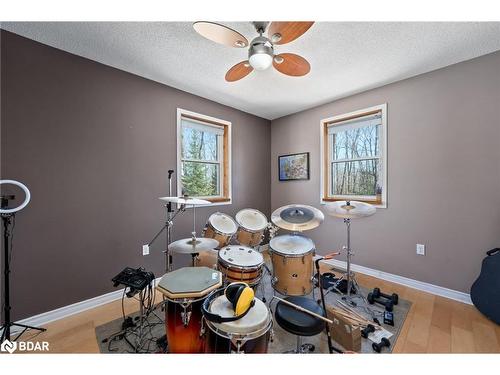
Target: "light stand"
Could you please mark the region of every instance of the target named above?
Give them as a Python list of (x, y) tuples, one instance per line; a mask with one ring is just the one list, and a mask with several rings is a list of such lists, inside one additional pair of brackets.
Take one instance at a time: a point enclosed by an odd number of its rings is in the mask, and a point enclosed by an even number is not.
[(3, 298), (4, 308), (3, 310), (4, 316), (3, 322), (0, 328), (2, 331), (0, 342), (1, 343), (5, 340), (11, 340), (11, 327), (18, 327), (22, 328), (22, 332), (18, 334), (14, 340), (15, 342), (25, 331), (30, 330), (46, 331), (46, 329), (13, 322), (11, 321), (10, 288), (10, 256), (9, 252), (11, 241), (10, 241), (12, 233), (10, 229), (10, 225), (15, 217), (15, 213), (26, 206), (30, 199), (30, 195), (26, 186), (16, 181), (8, 180), (2, 180), (0, 184), (7, 183), (16, 185), (22, 188), (26, 194), (26, 198), (22, 205), (15, 209), (8, 209), (8, 201), (12, 200), (16, 197), (12, 195), (5, 196), (1, 196), (0, 213), (3, 223), (3, 244), (4, 252), (3, 271), (4, 275), (3, 292), (4, 300)]

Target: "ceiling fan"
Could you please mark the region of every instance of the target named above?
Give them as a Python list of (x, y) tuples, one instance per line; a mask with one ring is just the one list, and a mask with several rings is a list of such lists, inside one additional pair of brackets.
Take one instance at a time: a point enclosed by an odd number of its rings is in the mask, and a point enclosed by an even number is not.
[[(273, 65), (276, 70), (286, 75), (293, 76), (303, 76), (309, 73), (310, 69), (310, 64), (306, 59), (296, 54), (290, 53), (274, 54), (274, 45), (280, 45), (288, 43), (298, 38), (302, 35), (312, 26), (314, 22), (264, 22), (252, 22), (259, 36), (255, 37), (250, 43), (242, 34), (226, 26), (212, 22), (200, 21), (193, 24), (194, 30), (204, 37), (212, 41), (228, 46), (238, 48), (245, 48), (249, 46), (248, 53), (248, 60), (245, 60), (235, 65), (229, 69), (225, 76), (226, 81), (233, 82), (242, 79), (254, 70), (264, 70)], [(268, 37), (264, 36), (267, 28)]]

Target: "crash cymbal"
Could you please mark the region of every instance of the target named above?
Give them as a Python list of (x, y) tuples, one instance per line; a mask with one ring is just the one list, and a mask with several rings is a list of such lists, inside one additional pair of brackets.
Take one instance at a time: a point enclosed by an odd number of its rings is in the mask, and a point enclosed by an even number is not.
[(328, 203), (324, 206), (328, 215), (340, 218), (348, 219), (352, 219), (366, 217), (375, 214), (376, 210), (374, 206), (370, 204), (362, 202), (356, 201), (338, 201), (334, 202)]
[(294, 231), (303, 231), (313, 229), (319, 226), (324, 221), (324, 216), (321, 211), (311, 206), (295, 204), (284, 206), (279, 208), (272, 213), (271, 220), (275, 225), (283, 229)]
[(163, 201), (179, 204), (192, 205), (192, 206), (203, 205), (208, 205), (212, 204), (212, 202), (205, 200), (193, 198), (179, 197), (160, 197), (159, 199)]
[(175, 253), (184, 254), (193, 254), (211, 250), (215, 249), (220, 244), (217, 240), (210, 238), (186, 238), (174, 242), (169, 245), (169, 250)]

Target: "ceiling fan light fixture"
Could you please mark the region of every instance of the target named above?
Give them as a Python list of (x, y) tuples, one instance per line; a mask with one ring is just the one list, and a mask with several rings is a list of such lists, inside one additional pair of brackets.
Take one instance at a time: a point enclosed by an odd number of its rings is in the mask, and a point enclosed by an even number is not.
[(252, 67), (256, 70), (265, 70), (269, 68), (272, 64), (273, 57), (266, 53), (257, 53), (252, 55), (249, 58), (249, 62)]

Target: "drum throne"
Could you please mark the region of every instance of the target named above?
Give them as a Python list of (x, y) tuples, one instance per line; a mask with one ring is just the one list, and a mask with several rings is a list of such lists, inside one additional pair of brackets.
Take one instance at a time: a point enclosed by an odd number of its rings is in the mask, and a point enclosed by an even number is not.
[[(290, 333), (296, 335), (297, 339), (296, 344), (296, 349), (284, 353), (307, 353), (312, 352), (316, 349), (313, 344), (302, 344), (302, 338), (319, 334), (325, 330), (325, 324), (322, 320), (307, 313), (298, 310), (280, 301), (276, 306), (275, 313), (275, 319), (281, 328)], [(301, 296), (289, 296), (285, 300), (324, 317), (324, 311), (322, 307), (318, 305), (315, 301), (309, 298)]]

